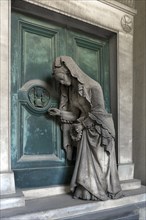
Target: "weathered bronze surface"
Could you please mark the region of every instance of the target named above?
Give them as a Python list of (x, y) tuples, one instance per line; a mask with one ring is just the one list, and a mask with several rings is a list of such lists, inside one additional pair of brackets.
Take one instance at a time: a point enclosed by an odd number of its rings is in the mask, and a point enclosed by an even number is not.
[(92, 79), (83, 72), (73, 60), (71, 57), (65, 56), (57, 57), (53, 66), (53, 75), (56, 80), (60, 82), (61, 86), (60, 105), (59, 109), (55, 108), (48, 109), (49, 114), (53, 116), (59, 116), (61, 121), (64, 141), (64, 147), (68, 158), (70, 161), (73, 157), (74, 148), (76, 148), (76, 162), (71, 182), (71, 191), (73, 192), (74, 198), (78, 198), (88, 200), (104, 200), (120, 198), (122, 193), (118, 175), (115, 154), (115, 132), (112, 115), (106, 112), (102, 89), (99, 83)]
[[(29, 13), (19, 13), (18, 10), (14, 10), (12, 14), (12, 60), (11, 99), (11, 144), (12, 168), (15, 174), (15, 181), (18, 188), (51, 186), (63, 184), (66, 185), (70, 183), (75, 161), (67, 161), (62, 141), (62, 136), (60, 130), (59, 119), (50, 117), (47, 113), (49, 108), (58, 108), (60, 95), (58, 91), (59, 87), (55, 80), (52, 80), (52, 64), (57, 55), (66, 54), (74, 58), (80, 67), (91, 77), (101, 83), (104, 92), (106, 109), (109, 113), (112, 108), (113, 100), (109, 98), (110, 94), (110, 82), (112, 76), (109, 75), (110, 66), (109, 57), (109, 37), (113, 33), (103, 32), (99, 35), (99, 29), (86, 24), (82, 24), (77, 23), (72, 20), (68, 23), (68, 18), (48, 13), (44, 13), (43, 8), (40, 8), (34, 12), (41, 16), (45, 16), (43, 20), (35, 16), (29, 16)], [(23, 11), (30, 10), (31, 6), (26, 7), (25, 2), (20, 2), (16, 1), (16, 9), (18, 4)], [(72, 29), (76, 24), (78, 28)], [(54, 23), (56, 17), (58, 22)], [(64, 22), (63, 26), (59, 22)], [(79, 33), (76, 29), (80, 29)], [(53, 22), (50, 22), (50, 17)], [(44, 90), (46, 91), (44, 95)]]
[(20, 90), (19, 90), (18, 94), (19, 100), (31, 113), (38, 114), (38, 115), (41, 114), (45, 113), (50, 106), (51, 106), (50, 97), (50, 90), (48, 86), (44, 81), (40, 80), (36, 79), (38, 80), (31, 80), (24, 84)]

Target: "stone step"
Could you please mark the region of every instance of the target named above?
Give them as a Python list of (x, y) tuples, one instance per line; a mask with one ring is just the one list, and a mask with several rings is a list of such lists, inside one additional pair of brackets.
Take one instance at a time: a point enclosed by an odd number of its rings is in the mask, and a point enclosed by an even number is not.
[(139, 220), (140, 215), (139, 214), (139, 208), (135, 206), (125, 206), (122, 208), (117, 208), (109, 210), (101, 211), (102, 212), (97, 212), (85, 215), (81, 215), (77, 217), (72, 217), (64, 219), (67, 220)]
[[(58, 195), (68, 193), (70, 192), (70, 187), (68, 186), (55, 186), (51, 187), (38, 188), (28, 189), (22, 189), (22, 191), (25, 197), (25, 200), (35, 199), (40, 198), (42, 198), (50, 196)], [(141, 187), (141, 181), (136, 179), (132, 179), (130, 180), (120, 181), (122, 189), (123, 190), (128, 190), (137, 189)]]
[[(124, 208), (127, 206), (131, 206), (135, 207), (136, 210), (137, 208), (139, 203), (144, 202), (146, 201), (146, 187), (143, 186), (139, 189), (137, 189), (128, 191), (124, 191), (124, 193), (125, 197), (118, 199), (114, 200), (100, 201), (92, 201), (76, 200), (71, 198), (73, 197), (69, 194), (65, 194), (44, 198), (40, 199), (28, 200), (26, 202), (26, 206), (18, 209), (12, 209), (1, 211), (1, 220), (41, 220), (64, 219), (75, 219), (80, 216), (85, 216), (90, 215), (95, 213), (100, 214), (101, 212), (110, 211), (111, 209), (115, 209)], [(132, 215), (137, 214), (135, 213), (131, 213)], [(126, 216), (120, 216), (124, 218)], [(110, 220), (111, 219), (109, 217), (108, 220)], [(128, 220), (130, 219), (125, 219)]]
[(141, 187), (141, 181), (137, 179), (132, 179), (130, 180), (120, 181), (122, 189), (123, 190), (128, 190), (137, 189)]
[(18, 190), (17, 189), (16, 193), (5, 195), (0, 196), (0, 210), (2, 210), (12, 208), (24, 207), (25, 205), (25, 199), (23, 193), (22, 195), (22, 191)]
[(22, 189), (22, 191), (25, 197), (25, 200), (37, 199), (38, 198), (43, 198), (47, 197), (52, 196), (63, 194), (69, 193), (70, 191), (70, 187), (68, 186), (63, 185), (65, 186), (54, 186), (50, 187), (36, 188)]

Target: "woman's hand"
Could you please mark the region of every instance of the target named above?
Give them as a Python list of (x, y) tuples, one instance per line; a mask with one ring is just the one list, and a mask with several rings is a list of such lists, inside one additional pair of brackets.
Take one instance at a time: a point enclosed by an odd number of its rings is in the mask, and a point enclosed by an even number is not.
[(55, 108), (50, 108), (48, 111), (48, 113), (52, 116), (60, 116), (61, 115), (61, 111), (59, 109)]
[(80, 123), (76, 123), (78, 124), (74, 124), (74, 130), (78, 133), (80, 133), (83, 129), (83, 125)]
[(81, 139), (82, 135), (83, 125), (80, 123), (75, 123), (77, 124), (73, 124), (70, 129), (70, 134), (73, 141), (79, 141)]

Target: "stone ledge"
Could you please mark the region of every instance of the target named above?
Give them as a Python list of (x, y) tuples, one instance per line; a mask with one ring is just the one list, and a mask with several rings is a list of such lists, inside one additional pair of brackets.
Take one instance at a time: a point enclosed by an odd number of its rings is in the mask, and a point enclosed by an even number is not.
[[(38, 188), (22, 189), (22, 191), (25, 197), (25, 200), (27, 200), (43, 198), (47, 197), (52, 196), (63, 194), (69, 193), (70, 192), (70, 188), (67, 184), (67, 186), (63, 185), (65, 186), (56, 186), (50, 187)], [(141, 181), (136, 179), (132, 179), (128, 180), (120, 181), (122, 189), (123, 190), (128, 190), (137, 189), (141, 187)]]
[(42, 198), (53, 196), (59, 195), (61, 194), (65, 194), (70, 192), (70, 188), (67, 184), (65, 187), (65, 185), (63, 186), (55, 186), (51, 187), (37, 188), (22, 189), (22, 191), (25, 197), (25, 200), (37, 199)]
[(122, 190), (128, 190), (137, 189), (141, 187), (141, 181), (137, 179), (130, 179), (132, 180), (128, 180), (120, 181)]
[(15, 191), (17, 192), (9, 195), (4, 195), (0, 197), (0, 210), (10, 209), (12, 208), (21, 207), (25, 206), (25, 200), (24, 196), (21, 191)]
[(2, 211), (1, 214), (1, 219), (4, 220), (19, 220), (39, 220), (44, 219), (42, 220), (55, 219), (62, 219), (71, 217), (72, 218), (80, 215), (84, 215), (91, 214), (95, 212), (104, 211), (109, 211), (114, 208), (123, 208), (128, 205), (135, 205), (135, 208), (136, 207), (138, 203), (145, 202), (146, 200), (146, 187), (141, 187), (140, 189), (128, 191), (124, 191), (125, 197), (121, 198), (122, 199), (104, 201), (98, 202), (89, 201), (77, 200), (72, 199), (72, 197), (68, 194), (61, 195), (57, 196), (54, 196), (47, 198), (32, 200), (27, 201), (25, 207), (17, 209), (7, 210), (7, 212)]

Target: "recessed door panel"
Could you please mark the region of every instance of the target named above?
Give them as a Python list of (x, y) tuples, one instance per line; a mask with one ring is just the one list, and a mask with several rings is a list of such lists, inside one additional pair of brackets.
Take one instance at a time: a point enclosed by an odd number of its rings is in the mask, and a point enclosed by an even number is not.
[(109, 62), (109, 41), (107, 40), (100, 40), (94, 37), (91, 37), (82, 33), (77, 33), (70, 31), (67, 32), (68, 38), (68, 42), (67, 49), (68, 47), (67, 53), (74, 58), (74, 59), (78, 64), (82, 70), (92, 78), (100, 83), (102, 87), (104, 95), (106, 109), (109, 113), (110, 111), (110, 86), (109, 81), (110, 83)]

